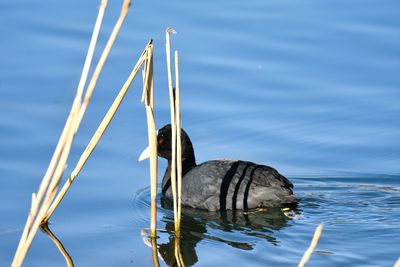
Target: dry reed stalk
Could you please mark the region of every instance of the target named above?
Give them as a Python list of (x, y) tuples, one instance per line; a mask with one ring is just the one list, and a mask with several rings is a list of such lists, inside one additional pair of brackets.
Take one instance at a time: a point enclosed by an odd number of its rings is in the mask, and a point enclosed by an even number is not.
[(85, 97), (81, 106), (77, 122), (75, 129), (77, 130), (86, 110), (93, 92), (96, 85), (101, 72), (106, 61), (118, 35), (125, 19), (128, 13), (131, 2), (130, 0), (124, 0), (122, 6), (120, 15), (115, 25), (109, 38), (97, 64), (90, 81), (85, 94)]
[(182, 159), (181, 136), (181, 124), (180, 101), (180, 94), (179, 71), (179, 62), (178, 51), (175, 51), (175, 119), (176, 123), (177, 143), (176, 141), (177, 147), (177, 163), (176, 161), (177, 167), (177, 224), (176, 234), (179, 238), (180, 236), (181, 212), (181, 207), (182, 185)]
[(175, 226), (176, 233), (178, 229), (177, 216), (177, 207), (176, 176), (176, 135), (175, 116), (174, 91), (172, 81), (172, 70), (171, 66), (170, 45), (170, 34), (176, 33), (175, 29), (170, 28), (166, 28), (166, 58), (167, 64), (168, 82), (170, 102), (171, 116), (171, 126), (172, 144), (171, 167), (171, 184), (173, 199), (174, 220)]
[(394, 265), (394, 267), (400, 267), (400, 256)]
[(298, 267), (304, 267), (310, 258), (315, 248), (318, 243), (319, 239), (323, 229), (323, 224), (320, 224), (316, 229), (312, 239), (311, 243), (309, 247), (305, 252), (299, 264), (298, 263)]
[(154, 90), (153, 67), (153, 45), (149, 43), (146, 53), (146, 61), (143, 72), (144, 73), (143, 82), (143, 86), (142, 101), (145, 105), (148, 129), (148, 139), (150, 151), (150, 173), (151, 195), (151, 211), (150, 234), (151, 238), (155, 238), (157, 236), (156, 231), (157, 207), (156, 199), (157, 195), (157, 162), (157, 134), (154, 117)]
[[(21, 266), (25, 258), (26, 254), (35, 235), (43, 215), (43, 210), (47, 210), (48, 206), (54, 197), (57, 185), (65, 168), (66, 156), (68, 156), (69, 148), (68, 148), (72, 143), (74, 131), (71, 131), (72, 125), (77, 113), (79, 110), (79, 105), (82, 98), (84, 84), (85, 84), (92, 59), (94, 48), (96, 44), (107, 4), (107, 0), (102, 0), (91, 39), (88, 51), (75, 98), (65, 125), (51, 160), (40, 185), (37, 194), (33, 193), (32, 196), (32, 202), (30, 211), (18, 246), (11, 266)], [(44, 201), (43, 199), (46, 192), (46, 198)]]
[(94, 53), (95, 48), (98, 38), (101, 27), (102, 22), (107, 4), (107, 0), (102, 0), (101, 2), (101, 6), (99, 7), (99, 11), (93, 31), (91, 40), (89, 44), (88, 52), (85, 61), (84, 66), (82, 70), (82, 74), (79, 82), (77, 91), (77, 95), (79, 95), (79, 98), (76, 104), (81, 104), (82, 100), (82, 97), (84, 89), (87, 79), (90, 68)]
[(34, 218), (33, 222), (26, 238), (23, 242), (23, 244), (20, 249), (16, 254), (16, 258), (13, 262), (12, 266), (21, 266), (29, 248), (32, 242), (41, 223), (43, 217), (45, 216), (47, 208), (50, 206), (51, 202), (54, 198), (57, 188), (58, 183), (61, 178), (64, 171), (66, 167), (66, 162), (72, 144), (73, 136), (73, 131), (72, 126), (68, 128), (67, 134), (68, 136), (64, 148), (62, 152), (58, 163), (50, 184), (47, 190), (46, 195), (37, 213), (33, 216)]
[[(81, 96), (79, 103), (80, 103), (80, 107), (78, 111), (77, 117), (73, 124), (74, 134), (76, 133), (78, 129), (88, 105), (93, 92), (100, 74), (107, 59), (113, 45), (120, 30), (129, 10), (130, 4), (130, 0), (124, 0), (121, 10), (121, 13), (114, 27), (112, 32), (102, 53), (98, 63), (95, 69), (86, 91), (84, 100), (81, 103)], [(63, 191), (58, 194), (56, 198), (57, 202), (52, 204), (43, 221), (44, 223), (48, 221), (51, 215), (62, 199), (71, 183), (70, 182), (68, 187), (63, 186)], [(69, 182), (67, 180), (66, 184)]]
[(52, 232), (49, 228), (47, 224), (44, 224), (39, 227), (50, 237), (50, 238), (56, 246), (64, 258), (66, 262), (66, 266), (69, 267), (74, 267), (74, 265), (73, 261), (71, 257), (61, 242)]
[(147, 45), (146, 47), (136, 64), (131, 73), (110, 107), (96, 131), (92, 137), (77, 163), (70, 176), (49, 208), (45, 217), (43, 220), (45, 223), (49, 219), (67, 192), (70, 186), (83, 167), (104, 133), (119, 107), (133, 80), (136, 76), (145, 60), (145, 56), (147, 49)]

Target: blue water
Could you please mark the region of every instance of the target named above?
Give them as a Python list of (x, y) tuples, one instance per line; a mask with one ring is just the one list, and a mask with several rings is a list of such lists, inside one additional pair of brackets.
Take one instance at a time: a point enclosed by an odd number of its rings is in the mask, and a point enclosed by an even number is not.
[[(296, 194), (302, 199), (299, 207), (285, 215), (280, 210), (245, 214), (214, 214), (184, 209), (184, 219), (182, 247), (186, 266), (217, 266), (228, 263), (233, 266), (295, 266), (308, 246), (316, 226), (323, 222), (325, 226), (320, 242), (307, 266), (392, 266), (400, 255), (400, 75), (400, 3), (396, 1), (261, 1), (135, 1), (105, 67), (72, 149), (66, 174), (70, 172), (118, 91), (126, 79), (149, 38), (153, 38), (155, 47), (155, 111), (157, 127), (169, 122), (169, 107), (165, 64), (164, 29), (174, 26), (178, 34), (172, 38), (172, 45), (180, 52), (182, 113), (183, 125), (193, 141), (198, 162), (216, 158), (239, 158), (273, 166), (294, 183)], [(0, 191), (0, 266), (10, 265), (30, 206), (31, 193), (37, 190), (61, 131), (72, 102), (97, 12), (98, 1), (19, 1), (0, 2)], [(145, 110), (140, 102), (141, 80), (135, 81), (113, 122), (52, 219), (50, 228), (68, 251), (77, 266), (153, 266), (151, 251), (145, 244), (141, 231), (149, 226), (148, 164), (136, 162), (147, 141)], [(64, 260), (48, 236), (39, 231), (26, 258), (26, 266), (64, 266)], [(161, 265), (171, 264), (171, 210), (159, 203), (158, 227), (168, 231), (159, 233), (158, 241)], [(96, 55), (97, 60), (119, 13), (120, 2), (110, 1)], [(160, 175), (167, 164), (160, 160)]]

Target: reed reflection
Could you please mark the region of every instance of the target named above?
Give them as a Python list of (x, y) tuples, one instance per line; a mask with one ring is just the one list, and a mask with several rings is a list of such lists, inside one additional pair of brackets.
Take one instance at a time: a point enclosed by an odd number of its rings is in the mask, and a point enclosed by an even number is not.
[[(255, 244), (251, 243), (232, 241), (208, 233), (207, 229), (210, 228), (228, 232), (237, 231), (244, 235), (257, 237), (265, 240), (275, 246), (279, 245), (279, 240), (274, 236), (274, 232), (288, 226), (287, 222), (294, 216), (301, 212), (295, 207), (291, 207), (284, 211), (280, 208), (256, 210), (250, 211), (234, 211), (212, 212), (182, 207), (181, 235), (180, 246), (181, 257), (185, 266), (193, 266), (198, 260), (196, 249), (197, 244), (204, 239), (212, 240), (223, 243), (235, 248), (245, 250), (252, 250)], [(158, 252), (166, 264), (170, 266), (183, 266), (177, 262), (176, 252), (175, 249), (176, 245), (175, 235), (169, 234), (168, 243), (162, 243), (158, 245)], [(164, 209), (168, 209), (161, 220), (166, 223), (165, 230), (170, 233), (173, 233), (174, 227), (173, 214), (168, 211), (172, 209), (171, 201), (165, 198), (161, 198), (161, 205)]]
[(65, 248), (61, 241), (56, 237), (50, 229), (48, 225), (48, 223), (45, 223), (41, 225), (40, 228), (42, 231), (42, 232), (46, 233), (53, 242), (64, 258), (66, 262), (66, 266), (69, 267), (74, 267), (74, 264), (72, 258), (68, 252)]

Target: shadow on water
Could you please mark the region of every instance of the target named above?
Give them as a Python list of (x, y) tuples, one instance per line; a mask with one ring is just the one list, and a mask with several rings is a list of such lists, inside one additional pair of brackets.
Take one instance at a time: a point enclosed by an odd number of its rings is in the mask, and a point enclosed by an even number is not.
[[(209, 240), (223, 243), (233, 248), (244, 250), (252, 250), (254, 245), (252, 242), (242, 242), (229, 240), (225, 238), (214, 235), (209, 231), (213, 229), (225, 232), (239, 232), (245, 236), (261, 238), (275, 246), (279, 245), (279, 240), (274, 236), (274, 232), (288, 226), (287, 222), (294, 216), (300, 213), (298, 209), (294, 207), (282, 210), (281, 208), (252, 210), (250, 211), (234, 211), (212, 212), (182, 207), (182, 214), (180, 249), (183, 262), (185, 266), (190, 266), (195, 264), (198, 260), (196, 249), (197, 244), (203, 240)], [(170, 266), (179, 266), (175, 252), (176, 241), (174, 235), (170, 234), (167, 242), (158, 244), (158, 252), (166, 264)], [(169, 233), (173, 233), (174, 229), (174, 225), (172, 209), (172, 202), (168, 199), (161, 197), (161, 205), (166, 211), (161, 219), (165, 223), (165, 230)]]

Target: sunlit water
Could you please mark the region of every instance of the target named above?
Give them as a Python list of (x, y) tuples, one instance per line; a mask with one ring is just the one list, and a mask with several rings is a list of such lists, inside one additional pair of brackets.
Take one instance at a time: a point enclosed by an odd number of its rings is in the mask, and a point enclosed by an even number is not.
[[(164, 45), (164, 29), (171, 26), (179, 33), (171, 39), (174, 47), (180, 51), (183, 125), (193, 140), (198, 162), (216, 158), (239, 158), (273, 166), (294, 183), (296, 194), (302, 199), (297, 209), (287, 211), (275, 210), (244, 212), (213, 213), (184, 209), (181, 247), (185, 264), (199, 266), (295, 266), (308, 246), (316, 226), (324, 222), (324, 232), (308, 266), (392, 266), (399, 256), (400, 230), (400, 3), (396, 1), (337, 1), (328, 3), (317, 1), (256, 1), (135, 1), (105, 68), (75, 142), (66, 173), (70, 172), (108, 107), (129, 74), (149, 38), (154, 38), (155, 58), (156, 121), (159, 128), (167, 123), (169, 117)], [(31, 193), (37, 190), (59, 136), (73, 99), (99, 3), (95, 1), (21, 1), (4, 1), (0, 5), (0, 177), (0, 266), (9, 266), (16, 249), (30, 204)], [(50, 228), (68, 251), (77, 266), (153, 266), (151, 250), (146, 244), (147, 236), (141, 234), (149, 225), (148, 163), (138, 163), (137, 159), (147, 140), (145, 113), (142, 105), (139, 79), (133, 85), (113, 122), (52, 219)], [(63, 266), (64, 259), (46, 234), (38, 233), (28, 254), (25, 266)], [(158, 242), (161, 265), (174, 264), (172, 227), (173, 215), (167, 203), (159, 199), (158, 226), (160, 230)], [(101, 51), (119, 13), (119, 3), (110, 1), (99, 46)], [(167, 164), (160, 160), (160, 175)]]

